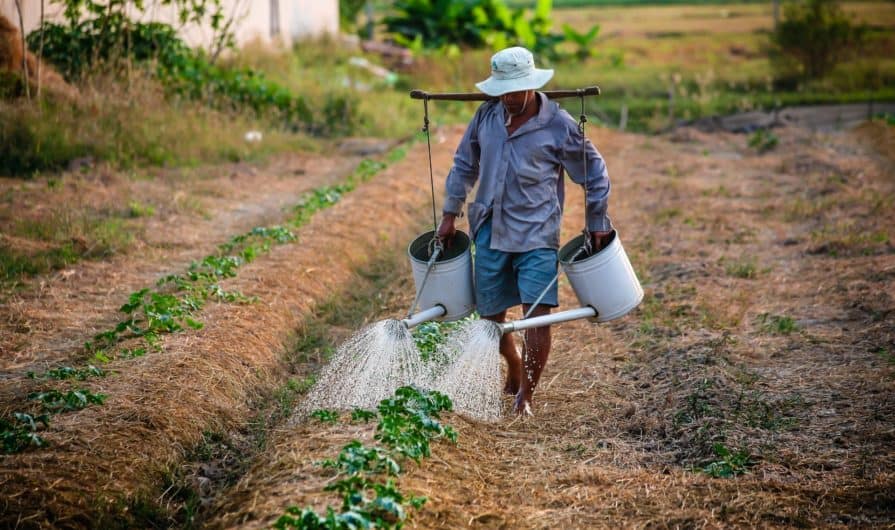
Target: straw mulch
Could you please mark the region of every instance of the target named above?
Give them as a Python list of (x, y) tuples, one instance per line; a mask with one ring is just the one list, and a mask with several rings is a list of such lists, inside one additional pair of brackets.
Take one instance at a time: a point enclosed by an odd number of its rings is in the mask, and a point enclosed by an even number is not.
[[(0, 243), (29, 255), (57, 247), (65, 241), (40, 242), (10, 236), (19, 225), (51, 226), (54, 230), (71, 231), (77, 245), (88, 245), (78, 236), (79, 225), (101, 212), (121, 220), (121, 230), (133, 235), (131, 246), (102, 261), (84, 261), (54, 273), (25, 280), (25, 288), (6, 293), (0, 307), (0, 367), (4, 372), (23, 373), (67, 361), (92, 334), (109, 328), (120, 319), (119, 307), (131, 292), (152, 284), (161, 276), (183, 271), (189, 262), (213, 253), (220, 242), (254, 227), (281, 222), (287, 208), (295, 204), (303, 193), (322, 185), (334, 183), (353, 171), (359, 157), (323, 158), (315, 155), (291, 154), (276, 157), (261, 169), (239, 163), (188, 170), (157, 170), (152, 179), (127, 178), (106, 167), (57, 175), (51, 187), (46, 179), (26, 180), (0, 177), (0, 192), (16, 198), (0, 206), (0, 225), (3, 233)], [(120, 219), (132, 201), (154, 206), (154, 216)]]
[[(895, 524), (895, 326), (895, 209), (890, 208), (895, 186), (888, 162), (870, 149), (858, 133), (821, 134), (789, 129), (776, 131), (781, 145), (768, 155), (747, 149), (745, 137), (683, 130), (663, 138), (643, 138), (600, 131), (595, 135), (613, 174), (612, 216), (647, 293), (644, 302), (633, 316), (602, 326), (577, 321), (554, 328), (554, 349), (537, 394), (534, 418), (481, 425), (456, 416), (447, 420), (459, 430), (459, 445), (436, 444), (432, 457), (401, 479), (401, 489), (430, 498), (409, 526), (421, 528), (564, 528), (889, 527)], [(312, 463), (335, 454), (348, 439), (370, 433), (309, 423), (282, 430), (248, 473), (209, 510), (207, 522), (211, 528), (265, 527), (291, 505), (320, 507), (336, 502), (320, 493), (330, 476)], [(564, 239), (580, 230), (581, 194), (570, 189)], [(746, 457), (725, 459), (740, 475), (714, 479), (701, 469), (725, 469), (718, 446)], [(573, 293), (563, 284), (560, 302), (567, 308), (575, 304)]]
[[(381, 253), (399, 251), (415, 234), (430, 197), (423, 172), (426, 162), (425, 145), (417, 144), (404, 159), (343, 198), (338, 204), (315, 215), (310, 223), (300, 230), (298, 243), (274, 247), (269, 254), (242, 268), (237, 278), (224, 283), (223, 288), (259, 298), (260, 302), (247, 305), (223, 304), (208, 307), (200, 317), (205, 329), (163, 337), (163, 353), (152, 353), (134, 360), (109, 364), (116, 375), (88, 382), (89, 389), (109, 395), (106, 404), (55, 417), (46, 436), (52, 447), (0, 458), (0, 524), (33, 527), (100, 527), (127, 519), (128, 512), (165, 502), (164, 481), (204, 432), (228, 432), (240, 429), (252, 413), (250, 406), (260, 394), (283, 382), (287, 374), (281, 360), (286, 340), (317, 302), (327, 300), (333, 292), (349, 286), (354, 271)], [(449, 162), (450, 152), (436, 145), (436, 159), (443, 165)]]

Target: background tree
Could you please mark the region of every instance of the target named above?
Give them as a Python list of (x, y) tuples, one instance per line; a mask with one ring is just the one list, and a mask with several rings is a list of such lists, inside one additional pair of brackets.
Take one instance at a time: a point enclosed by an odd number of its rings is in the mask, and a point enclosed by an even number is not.
[(854, 25), (836, 0), (805, 0), (790, 3), (784, 6), (784, 18), (774, 31), (772, 41), (778, 48), (782, 60), (777, 67), (788, 71), (796, 67), (806, 79), (822, 78), (831, 72), (839, 62), (851, 55), (859, 48), (867, 29), (862, 25)]

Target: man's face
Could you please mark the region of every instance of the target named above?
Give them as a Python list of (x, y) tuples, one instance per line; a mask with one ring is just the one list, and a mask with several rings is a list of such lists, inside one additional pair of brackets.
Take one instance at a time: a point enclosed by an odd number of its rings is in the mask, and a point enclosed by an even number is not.
[(523, 110), (527, 100), (528, 102), (533, 95), (534, 90), (527, 90), (523, 91), (511, 92), (500, 96), (500, 99), (507, 110), (512, 115), (520, 114)]

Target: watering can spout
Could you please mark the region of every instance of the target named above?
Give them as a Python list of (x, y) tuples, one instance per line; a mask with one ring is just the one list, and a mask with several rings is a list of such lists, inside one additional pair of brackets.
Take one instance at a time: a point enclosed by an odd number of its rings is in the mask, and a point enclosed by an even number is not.
[(442, 305), (438, 304), (433, 307), (415, 314), (401, 321), (409, 330), (423, 323), (442, 317), (446, 314), (446, 308)]
[(597, 312), (593, 307), (587, 306), (559, 312), (526, 319), (512, 321), (499, 324), (501, 335), (517, 331), (547, 326), (585, 318), (593, 318), (597, 316)]

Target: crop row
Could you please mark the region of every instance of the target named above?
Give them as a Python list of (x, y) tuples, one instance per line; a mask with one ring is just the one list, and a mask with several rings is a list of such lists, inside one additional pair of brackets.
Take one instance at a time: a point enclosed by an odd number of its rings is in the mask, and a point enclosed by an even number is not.
[[(30, 371), (27, 375), (31, 379), (42, 381), (76, 379), (81, 380), (97, 376), (105, 376), (107, 372), (95, 366), (117, 359), (128, 359), (145, 355), (149, 351), (161, 351), (160, 335), (180, 332), (186, 329), (200, 329), (205, 325), (196, 317), (209, 300), (232, 303), (252, 303), (257, 300), (239, 292), (224, 290), (220, 281), (237, 276), (239, 268), (270, 250), (272, 246), (295, 242), (297, 238), (293, 231), (306, 224), (315, 213), (336, 204), (341, 198), (391, 163), (401, 160), (407, 151), (402, 146), (390, 152), (386, 162), (365, 159), (343, 183), (319, 187), (303, 195), (292, 209), (291, 216), (284, 225), (258, 227), (232, 238), (218, 247), (216, 252), (190, 264), (184, 273), (165, 276), (154, 285), (131, 293), (120, 308), (123, 318), (114, 326), (95, 335), (84, 347), (91, 363), (84, 367), (62, 366), (38, 374)], [(3, 453), (16, 453), (31, 447), (43, 447), (49, 444), (37, 433), (48, 426), (52, 415), (103, 403), (106, 396), (81, 388), (50, 388), (28, 394), (29, 405), (39, 403), (0, 418), (0, 441)], [(131, 339), (137, 340), (124, 348), (123, 342)]]
[[(337, 509), (329, 505), (322, 515), (310, 507), (289, 506), (273, 526), (278, 529), (323, 530), (344, 530), (362, 528), (401, 528), (407, 517), (407, 507), (418, 509), (426, 502), (426, 498), (404, 493), (398, 489), (395, 480), (409, 459), (417, 463), (431, 454), (430, 441), (434, 439), (446, 439), (456, 443), (457, 435), (455, 430), (439, 421), (440, 412), (453, 410), (449, 397), (435, 391), (428, 391), (406, 386), (397, 389), (393, 397), (381, 401), (376, 412), (356, 408), (351, 414), (351, 421), (369, 421), (378, 416), (379, 420), (374, 439), (379, 444), (367, 446), (356, 438), (344, 446), (336, 458), (322, 461), (319, 465), (337, 472), (324, 489), (341, 496), (341, 504)], [(319, 410), (312, 415), (321, 421), (338, 422), (339, 416), (335, 411)]]

